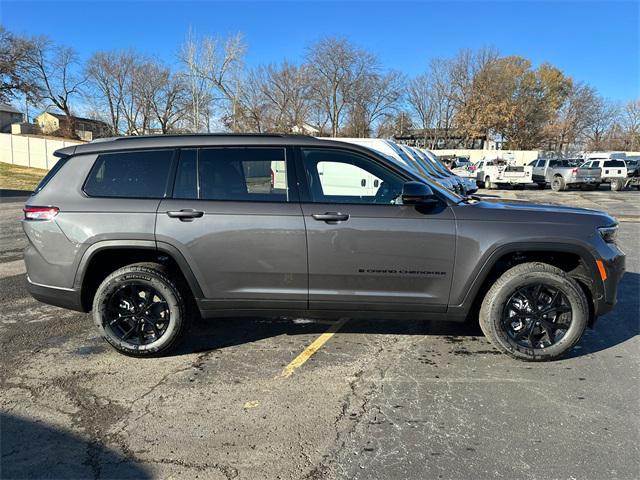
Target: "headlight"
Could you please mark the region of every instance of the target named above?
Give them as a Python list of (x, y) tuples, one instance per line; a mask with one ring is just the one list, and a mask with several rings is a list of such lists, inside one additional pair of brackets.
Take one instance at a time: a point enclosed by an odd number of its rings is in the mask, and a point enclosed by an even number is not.
[(606, 227), (598, 227), (598, 231), (605, 242), (610, 243), (615, 243), (618, 229), (618, 225), (614, 225)]

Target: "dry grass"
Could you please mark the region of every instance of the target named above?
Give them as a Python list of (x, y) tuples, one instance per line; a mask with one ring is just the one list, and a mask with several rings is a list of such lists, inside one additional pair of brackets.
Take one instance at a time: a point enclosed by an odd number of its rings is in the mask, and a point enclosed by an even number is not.
[(33, 190), (47, 173), (46, 169), (31, 168), (0, 162), (0, 189), (25, 190)]

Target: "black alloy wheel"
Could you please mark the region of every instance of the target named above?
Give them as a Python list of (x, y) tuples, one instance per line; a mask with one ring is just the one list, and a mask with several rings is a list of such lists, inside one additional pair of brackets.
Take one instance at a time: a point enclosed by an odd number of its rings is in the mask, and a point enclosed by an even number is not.
[(106, 307), (104, 327), (116, 338), (131, 345), (141, 346), (156, 342), (164, 335), (171, 319), (169, 305), (161, 293), (153, 287), (141, 283), (131, 282), (122, 285), (112, 293), (106, 303)]
[(544, 349), (556, 344), (562, 339), (570, 327), (572, 319), (572, 308), (566, 295), (557, 288), (541, 283), (537, 283), (524, 286), (516, 290), (507, 301), (504, 308), (502, 318), (502, 326), (511, 341), (521, 347), (536, 349)]

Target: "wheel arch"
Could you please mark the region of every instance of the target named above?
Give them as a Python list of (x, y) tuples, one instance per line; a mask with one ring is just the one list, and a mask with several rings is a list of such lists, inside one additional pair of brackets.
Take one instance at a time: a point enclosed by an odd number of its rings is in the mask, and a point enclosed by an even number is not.
[(117, 269), (129, 264), (147, 261), (168, 265), (171, 269), (181, 276), (194, 298), (203, 298), (203, 293), (201, 287), (191, 268), (178, 249), (168, 244), (144, 240), (118, 240), (114, 241), (104, 241), (95, 243), (85, 251), (79, 263), (74, 280), (74, 285), (81, 293), (81, 302), (85, 311), (91, 311), (93, 298), (101, 281), (109, 274)]
[(587, 296), (590, 308), (590, 323), (594, 320), (595, 302), (604, 295), (604, 290), (594, 256), (587, 247), (576, 244), (537, 242), (523, 242), (499, 246), (487, 255), (485, 260), (473, 275), (473, 280), (465, 287), (467, 292), (461, 304), (457, 305), (450, 305), (448, 310), (452, 316), (458, 316), (468, 320), (478, 313), (480, 305), (486, 293), (495, 280), (507, 270), (518, 264), (533, 261), (539, 261), (559, 267), (578, 282)]

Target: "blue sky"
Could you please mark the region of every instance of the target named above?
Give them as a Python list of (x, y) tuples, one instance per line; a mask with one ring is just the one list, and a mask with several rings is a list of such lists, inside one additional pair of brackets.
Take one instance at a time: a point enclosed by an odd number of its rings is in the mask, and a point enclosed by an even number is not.
[(59, 2), (2, 1), (0, 5), (0, 20), (9, 30), (23, 34), (44, 34), (58, 42), (74, 47), (84, 59), (97, 50), (134, 48), (172, 63), (176, 61), (175, 53), (190, 27), (199, 35), (226, 35), (243, 31), (248, 48), (248, 64), (277, 62), (285, 58), (295, 62), (301, 59), (309, 43), (325, 35), (340, 35), (378, 54), (385, 66), (413, 75), (422, 72), (431, 58), (453, 56), (459, 49), (493, 46), (506, 55), (520, 55), (531, 59), (534, 64), (550, 62), (578, 80), (590, 83), (603, 95), (614, 100), (626, 100), (640, 97), (640, 2), (596, 1), (544, 2), (509, 1), (491, 2), (329, 2), (173, 2), (169, 1), (143, 2)]

